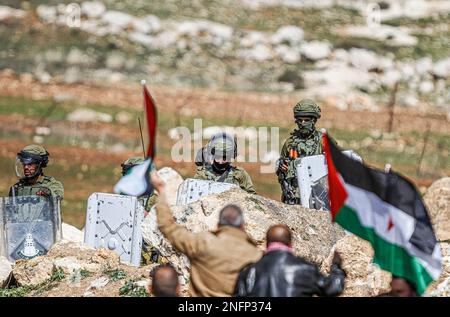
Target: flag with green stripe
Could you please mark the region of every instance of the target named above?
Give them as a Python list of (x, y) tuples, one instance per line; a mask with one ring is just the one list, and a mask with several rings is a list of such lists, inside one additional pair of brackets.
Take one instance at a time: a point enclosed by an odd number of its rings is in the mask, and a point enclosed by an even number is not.
[(402, 176), (394, 172), (387, 172), (371, 168), (343, 154), (329, 137), (324, 132), (323, 141), (328, 170), (329, 195), (332, 218), (346, 230), (370, 242), (374, 250), (374, 263), (396, 276), (401, 277), (415, 284), (418, 293), (423, 294), (429, 284), (440, 276), (442, 269), (442, 256), (425, 206), (419, 194), (412, 183)]

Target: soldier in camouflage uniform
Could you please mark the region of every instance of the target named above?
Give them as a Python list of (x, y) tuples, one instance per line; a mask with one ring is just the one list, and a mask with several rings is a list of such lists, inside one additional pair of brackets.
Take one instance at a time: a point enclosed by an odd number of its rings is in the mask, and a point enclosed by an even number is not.
[(56, 197), (63, 200), (64, 194), (63, 184), (52, 177), (44, 175), (43, 169), (47, 166), (49, 154), (43, 146), (39, 145), (28, 145), (19, 152), (16, 157), (16, 174), (19, 178), (19, 181), (10, 188), (9, 196), (13, 197), (18, 196), (26, 196), (35, 195), (49, 197)]
[(293, 109), (295, 121), (297, 127), (285, 141), (281, 151), (280, 158), (277, 163), (277, 175), (283, 191), (281, 200), (285, 203), (290, 204), (300, 204), (300, 198), (296, 173), (295, 159), (309, 156), (318, 155), (323, 153), (322, 137), (322, 133), (315, 128), (315, 124), (321, 116), (321, 109), (313, 100), (307, 99), (303, 99), (295, 105)]
[[(160, 255), (158, 250), (152, 246), (148, 244), (143, 239), (141, 254), (141, 265), (149, 265), (153, 263), (165, 263), (164, 259)], [(121, 164), (123, 176), (129, 173), (132, 167), (144, 163), (145, 159), (142, 157), (131, 157)], [(157, 196), (154, 192), (152, 195), (145, 195), (138, 197), (138, 200), (144, 208), (145, 212), (144, 217), (146, 216), (156, 201)]]
[(231, 160), (237, 156), (237, 152), (236, 143), (230, 137), (226, 136), (222, 138), (216, 138), (211, 141), (211, 147), (212, 161), (210, 164), (206, 164), (200, 167), (197, 167), (197, 171), (194, 177), (196, 179), (208, 180), (218, 182), (222, 182), (234, 184), (240, 186), (240, 188), (250, 193), (255, 194), (256, 192), (249, 174), (242, 167), (236, 167), (231, 165)]

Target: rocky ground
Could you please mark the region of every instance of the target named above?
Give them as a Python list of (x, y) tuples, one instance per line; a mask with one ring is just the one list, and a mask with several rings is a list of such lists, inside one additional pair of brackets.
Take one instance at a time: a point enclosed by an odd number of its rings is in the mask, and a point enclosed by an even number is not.
[[(204, 197), (199, 201), (183, 206), (173, 206), (174, 214), (178, 222), (184, 225), (193, 232), (212, 230), (216, 227), (218, 212), (224, 204), (232, 202), (242, 206), (247, 225), (246, 230), (257, 243), (260, 248), (264, 248), (264, 234), (269, 226), (276, 223), (285, 223), (293, 232), (295, 253), (319, 265), (325, 274), (328, 270), (334, 250), (339, 250), (343, 259), (343, 266), (347, 273), (346, 287), (343, 296), (374, 296), (389, 290), (390, 274), (377, 268), (372, 262), (373, 251), (370, 244), (344, 231), (338, 227), (331, 227), (327, 213), (295, 206), (289, 206), (257, 195), (253, 196), (238, 189), (234, 189), (224, 193)], [(147, 296), (146, 287), (151, 282), (149, 276), (152, 266), (136, 268), (120, 263), (118, 256), (111, 251), (103, 249), (95, 250), (78, 242), (82, 235), (77, 229), (65, 226), (63, 233), (64, 240), (54, 245), (47, 255), (27, 261), (21, 260), (12, 265), (2, 258), (0, 263), (1, 283), (10, 287), (0, 289), (0, 294), (4, 296)], [(155, 214), (151, 212), (142, 225), (144, 239), (158, 247), (162, 255), (172, 263), (180, 273), (183, 295), (187, 296), (189, 262), (185, 256), (177, 252), (160, 233), (156, 226)], [(450, 214), (450, 191), (447, 178), (437, 181), (430, 189), (425, 200), (434, 224), (439, 220), (439, 224), (446, 224), (441, 219), (447, 220)], [(435, 227), (436, 232), (443, 256), (443, 272), (439, 280), (430, 285), (425, 296), (449, 296), (450, 248), (448, 239), (444, 241), (442, 234), (448, 232), (449, 227)]]

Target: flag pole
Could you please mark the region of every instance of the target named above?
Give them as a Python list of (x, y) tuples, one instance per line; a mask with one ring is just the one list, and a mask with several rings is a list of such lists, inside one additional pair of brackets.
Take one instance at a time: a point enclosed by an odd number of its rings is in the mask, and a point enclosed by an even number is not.
[[(331, 232), (330, 234), (332, 247), (334, 248), (336, 244), (337, 240), (337, 236), (336, 229), (333, 219), (333, 216), (331, 210), (329, 212), (329, 216), (331, 227)], [(325, 128), (321, 128), (320, 131), (323, 134), (321, 135), (326, 135), (327, 133), (326, 129)], [(329, 183), (328, 185), (328, 193), (329, 191)], [(329, 203), (331, 207), (331, 202), (329, 202)]]
[(140, 117), (138, 117), (138, 121), (140, 133), (141, 143), (143, 151), (144, 159), (146, 158), (145, 146), (144, 143), (142, 129), (141, 124)]

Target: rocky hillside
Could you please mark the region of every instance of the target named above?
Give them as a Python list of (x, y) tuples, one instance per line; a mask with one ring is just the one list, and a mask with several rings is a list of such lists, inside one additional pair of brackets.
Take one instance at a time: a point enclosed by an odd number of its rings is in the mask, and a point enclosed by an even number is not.
[(448, 32), (450, 17), (450, 4), (446, 1), (416, 0), (412, 1), (390, 0), (376, 2), (355, 0), (330, 0), (317, 2), (311, 1), (250, 1), (242, 0), (185, 2), (181, 1), (119, 1), (90, 1), (31, 1), (21, 7), (14, 1), (5, 1), (12, 6), (0, 6), (0, 44), (0, 68), (10, 68), (19, 73), (29, 73), (42, 83), (115, 82), (148, 78), (151, 83), (190, 87), (211, 87), (221, 89), (289, 92), (300, 90), (320, 100), (331, 99), (337, 107), (348, 109), (366, 109), (377, 110), (381, 104), (386, 104), (397, 82), (397, 104), (409, 107), (418, 107), (427, 104), (448, 111), (450, 68)]

